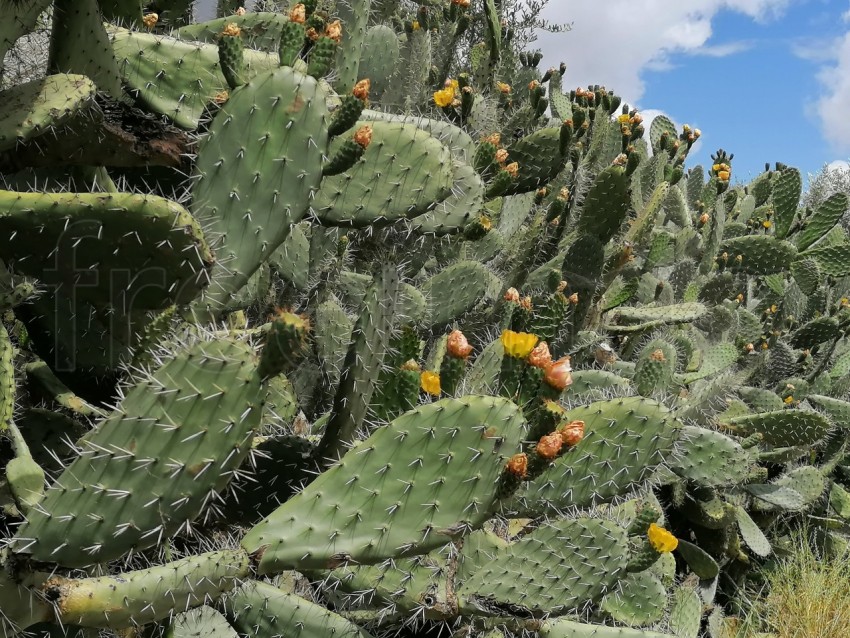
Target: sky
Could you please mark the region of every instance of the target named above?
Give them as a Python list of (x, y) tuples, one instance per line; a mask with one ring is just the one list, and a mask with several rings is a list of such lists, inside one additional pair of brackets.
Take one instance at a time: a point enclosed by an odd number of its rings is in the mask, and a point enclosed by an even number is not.
[(551, 0), (541, 16), (553, 22), (571, 24), (569, 33), (541, 33), (533, 47), (543, 50), (542, 70), (566, 62), (565, 89), (592, 84), (604, 85), (644, 113), (646, 120), (661, 111), (679, 125), (686, 123), (702, 131), (701, 143), (693, 149), (685, 167), (710, 163), (710, 154), (720, 148), (734, 154), (732, 180), (745, 182), (764, 170), (765, 163), (778, 161), (799, 168), (804, 176), (819, 172), (825, 165), (846, 169), (850, 155), (850, 0), (560, 0)]

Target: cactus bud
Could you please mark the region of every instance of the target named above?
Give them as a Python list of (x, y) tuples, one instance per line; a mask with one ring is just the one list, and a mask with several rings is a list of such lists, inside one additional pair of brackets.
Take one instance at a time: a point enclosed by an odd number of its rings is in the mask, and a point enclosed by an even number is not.
[(289, 17), (289, 21), (295, 23), (300, 24), (304, 24), (306, 20), (306, 6), (302, 3), (298, 3), (290, 10)]
[(511, 474), (519, 478), (526, 478), (528, 471), (528, 456), (524, 453), (520, 453), (512, 456), (506, 464), (506, 470)]
[(473, 347), (469, 344), (467, 339), (463, 333), (459, 330), (455, 330), (449, 334), (446, 345), (447, 351), (453, 357), (465, 359), (471, 354)]
[(575, 446), (584, 438), (585, 428), (585, 422), (580, 420), (574, 420), (561, 426), (558, 430), (558, 433), (561, 437), (564, 444), (571, 447)]
[(372, 139), (372, 126), (364, 125), (358, 129), (354, 134), (354, 142), (364, 149), (368, 147)]
[(557, 390), (562, 391), (572, 384), (570, 357), (566, 356), (558, 360), (550, 363), (545, 369), (544, 380), (549, 386)]
[(157, 13), (149, 13), (144, 16), (142, 21), (145, 27), (149, 30), (153, 29), (156, 25), (158, 23), (159, 17)]
[(544, 369), (550, 364), (552, 363), (552, 356), (549, 350), (548, 345), (545, 341), (541, 341), (531, 352), (526, 360), (531, 366)]
[(505, 292), (503, 299), (506, 301), (511, 302), (518, 303), (520, 298), (518, 290), (512, 287)]
[(340, 20), (336, 20), (328, 25), (325, 30), (325, 35), (331, 39), (338, 44), (341, 43), (342, 37), (342, 24)]
[(358, 99), (364, 102), (368, 101), (371, 86), (371, 82), (368, 78), (360, 80), (356, 83), (351, 93)]
[(241, 36), (241, 30), (236, 23), (230, 23), (225, 26), (222, 32), (221, 36), (237, 37)]
[(546, 460), (554, 459), (559, 453), (564, 444), (562, 437), (556, 432), (541, 437), (535, 448), (535, 451), (537, 455)]

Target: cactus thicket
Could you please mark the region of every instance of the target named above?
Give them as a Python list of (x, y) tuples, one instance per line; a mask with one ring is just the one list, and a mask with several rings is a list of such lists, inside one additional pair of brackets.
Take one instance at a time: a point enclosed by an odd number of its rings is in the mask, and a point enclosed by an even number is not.
[[(650, 124), (610, 89), (596, 85), (567, 91), (567, 67), (542, 70), (506, 0), (412, 3), (353, 0), (264, 3), (258, 12), (220, 1), (216, 20), (192, 22), (189, 2), (11, 2), (0, 45), (5, 53), (51, 8), (46, 74), (4, 89), (0, 110), (0, 635), (121, 635), (366, 636), (450, 627), (466, 636), (697, 637), (704, 623), (718, 636), (724, 614), (741, 612), (734, 596), (785, 546), (794, 524), (806, 522), (814, 543), (838, 551), (850, 543), (850, 238), (839, 223), (849, 207), (845, 194), (802, 208), (800, 171), (779, 163), (745, 186), (733, 180), (734, 155), (718, 150), (708, 168), (684, 166), (700, 132), (658, 115)], [(100, 142), (104, 133), (124, 143), (122, 155)], [(65, 153), (72, 140), (85, 140), (83, 152)]]

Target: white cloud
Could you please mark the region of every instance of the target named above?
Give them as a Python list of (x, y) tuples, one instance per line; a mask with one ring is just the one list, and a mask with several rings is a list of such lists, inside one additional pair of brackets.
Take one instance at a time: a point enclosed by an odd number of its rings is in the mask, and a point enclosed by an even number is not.
[(729, 10), (745, 14), (758, 21), (763, 21), (781, 13), (792, 0), (660, 0), (551, 0), (541, 16), (554, 23), (573, 23), (569, 33), (540, 33), (536, 45), (545, 53), (542, 67), (557, 66), (562, 60), (568, 65), (564, 86), (573, 88), (590, 84), (602, 84), (621, 95), (628, 102), (638, 104), (645, 90), (641, 74), (644, 70), (669, 68), (676, 54), (728, 55), (741, 50), (742, 44), (708, 45), (712, 32), (712, 20), (720, 11)]
[(824, 138), (832, 146), (835, 151), (850, 151), (850, 120), (847, 115), (850, 110), (850, 31), (833, 42), (833, 62), (821, 68), (817, 75), (818, 79), (823, 84), (824, 92), (818, 99), (814, 110), (820, 121)]
[(846, 171), (850, 170), (850, 163), (846, 160), (835, 160), (827, 164), (826, 168), (827, 172), (842, 171)]
[(711, 57), (725, 57), (747, 51), (753, 47), (753, 43), (748, 41), (738, 41), (715, 45), (706, 45), (689, 53), (696, 55)]

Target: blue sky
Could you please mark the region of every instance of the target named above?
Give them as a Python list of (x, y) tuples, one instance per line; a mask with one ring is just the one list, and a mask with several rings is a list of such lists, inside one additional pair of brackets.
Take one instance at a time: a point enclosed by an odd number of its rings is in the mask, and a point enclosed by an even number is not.
[(544, 51), (543, 69), (563, 61), (567, 64), (566, 88), (601, 83), (650, 116), (660, 110), (679, 124), (687, 123), (702, 130), (703, 139), (686, 166), (710, 163), (709, 155), (720, 147), (735, 154), (733, 175), (745, 181), (762, 171), (766, 162), (780, 161), (799, 168), (804, 174), (817, 173), (824, 165), (850, 159), (850, 0), (551, 0), (543, 16), (554, 21), (573, 23), (570, 33), (542, 34), (535, 45)]

